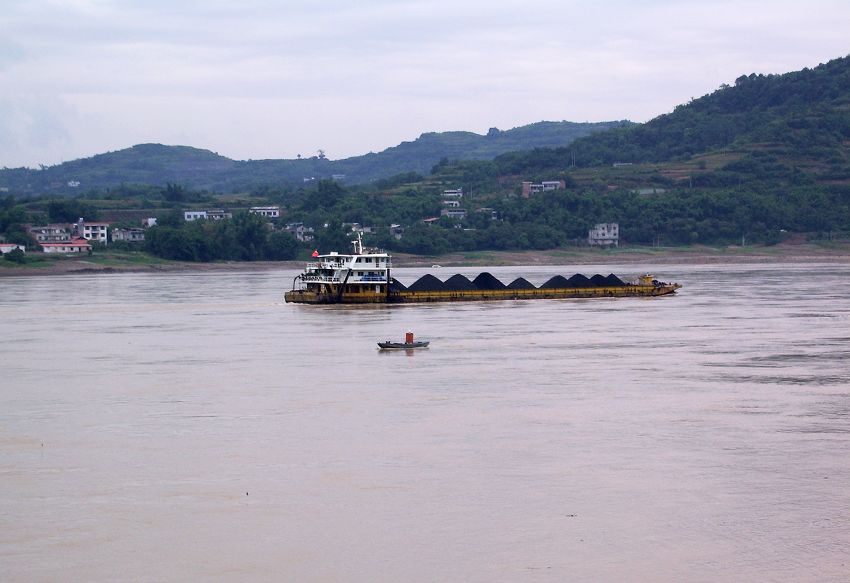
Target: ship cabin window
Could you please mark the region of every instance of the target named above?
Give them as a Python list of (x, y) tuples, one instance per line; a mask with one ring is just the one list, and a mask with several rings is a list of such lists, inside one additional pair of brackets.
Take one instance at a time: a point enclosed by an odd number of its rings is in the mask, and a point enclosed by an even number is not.
[(372, 258), (370, 257), (366, 257), (365, 260), (366, 263), (370, 263), (372, 262)]
[(362, 262), (361, 261), (361, 258), (359, 257), (358, 257), (355, 262), (358, 263)]

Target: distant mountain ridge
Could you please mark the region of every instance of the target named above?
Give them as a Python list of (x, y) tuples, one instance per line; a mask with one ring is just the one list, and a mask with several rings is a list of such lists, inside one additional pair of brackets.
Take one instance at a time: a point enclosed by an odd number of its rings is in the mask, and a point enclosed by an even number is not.
[(161, 185), (176, 183), (194, 188), (230, 192), (239, 191), (266, 184), (285, 183), (301, 184), (304, 180), (328, 178), (334, 175), (345, 175), (345, 181), (352, 184), (363, 183), (407, 172), (427, 174), (440, 159), (488, 160), (506, 152), (567, 145), (577, 138), (613, 128), (629, 126), (633, 123), (626, 120), (600, 123), (540, 122), (504, 131), (493, 128), (485, 135), (468, 132), (425, 133), (415, 140), (403, 143), (380, 152), (338, 160), (315, 157), (300, 159), (233, 160), (210, 151), (186, 146), (170, 146), (158, 144), (141, 144), (125, 149), (76, 160), (37, 170), (22, 168), (0, 170), (0, 186), (12, 193), (21, 195), (44, 194), (70, 195), (91, 189), (101, 189), (125, 183)]

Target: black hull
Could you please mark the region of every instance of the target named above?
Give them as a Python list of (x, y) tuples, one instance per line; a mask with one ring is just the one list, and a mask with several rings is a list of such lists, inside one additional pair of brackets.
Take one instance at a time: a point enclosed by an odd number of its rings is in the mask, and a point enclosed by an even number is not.
[(426, 348), (429, 346), (430, 342), (428, 341), (418, 341), (410, 343), (394, 342), (386, 341), (388, 342), (378, 342), (378, 346), (382, 349), (403, 349)]

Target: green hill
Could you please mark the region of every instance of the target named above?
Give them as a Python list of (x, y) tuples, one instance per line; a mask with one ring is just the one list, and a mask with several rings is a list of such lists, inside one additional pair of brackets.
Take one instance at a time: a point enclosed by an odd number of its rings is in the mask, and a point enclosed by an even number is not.
[(500, 173), (509, 174), (562, 170), (571, 167), (585, 168), (622, 166), (626, 164), (696, 163), (678, 178), (692, 180), (698, 176), (715, 173), (711, 178), (701, 178), (702, 183), (718, 186), (741, 184), (742, 174), (761, 179), (794, 179), (794, 174), (806, 173), (816, 180), (847, 181), (850, 177), (850, 60), (845, 56), (814, 68), (780, 75), (747, 75), (739, 77), (732, 86), (723, 86), (713, 93), (679, 106), (670, 114), (662, 115), (644, 124), (626, 127), (579, 139), (568, 146), (541, 151), (502, 155), (496, 159)]
[(507, 151), (563, 146), (580, 137), (612, 128), (630, 125), (627, 121), (597, 123), (541, 122), (505, 131), (493, 129), (486, 135), (464, 132), (427, 133), (412, 142), (406, 142), (378, 153), (337, 160), (315, 157), (305, 159), (261, 160), (236, 161), (209, 151), (183, 146), (168, 146), (157, 144), (144, 144), (36, 170), (24, 168), (0, 170), (0, 186), (15, 194), (74, 194), (92, 189), (102, 189), (124, 183), (162, 185), (169, 183), (186, 185), (191, 188), (230, 192), (245, 191), (262, 185), (286, 183), (303, 184), (305, 180), (329, 178), (333, 175), (345, 175), (345, 182), (353, 184), (364, 183), (406, 172), (427, 174), (442, 158), (476, 160), (490, 159)]

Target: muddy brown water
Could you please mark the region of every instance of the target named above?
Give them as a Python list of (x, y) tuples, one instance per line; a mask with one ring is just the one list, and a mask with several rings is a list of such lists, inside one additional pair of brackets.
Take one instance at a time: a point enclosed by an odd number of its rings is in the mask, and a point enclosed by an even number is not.
[[(437, 270), (442, 280), (458, 272), (471, 279), (485, 270), (507, 283), (522, 275), (537, 286), (556, 275), (614, 273), (626, 279), (654, 269), (657, 278), (685, 284), (675, 297), (516, 301), (363, 307), (286, 305), (281, 299), (296, 271), (121, 274), (2, 279), (0, 314), (3, 342), (0, 417), (0, 581), (198, 580), (419, 582), (568, 581), (848, 581), (850, 560), (850, 268), (833, 264), (723, 266), (653, 265), (482, 268)], [(379, 353), (378, 340), (401, 340), (408, 329), (432, 345), (425, 351)], [(427, 270), (399, 269), (393, 274), (408, 286)]]

